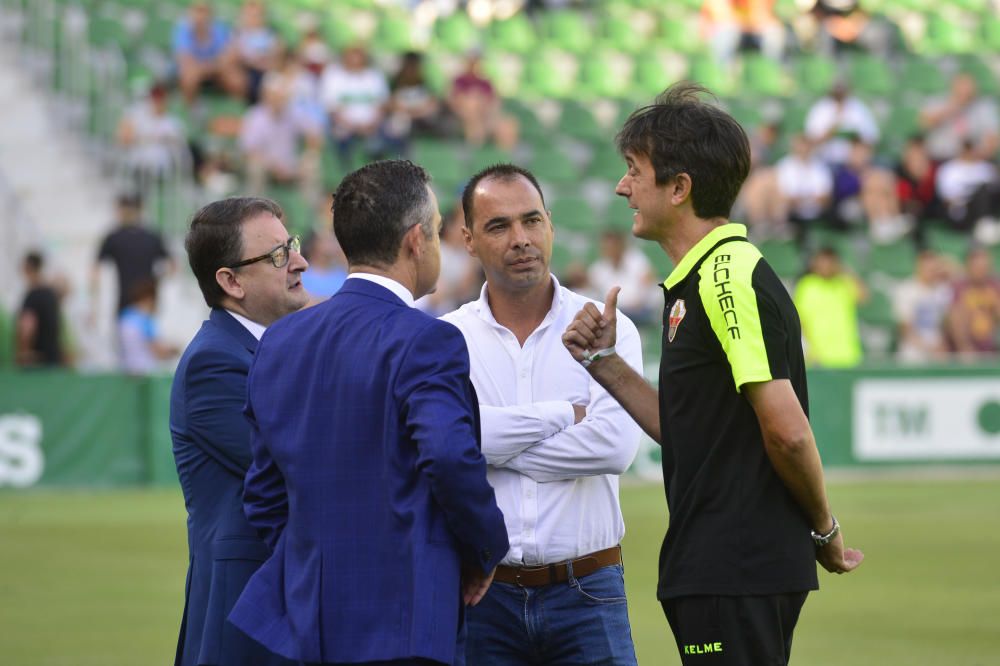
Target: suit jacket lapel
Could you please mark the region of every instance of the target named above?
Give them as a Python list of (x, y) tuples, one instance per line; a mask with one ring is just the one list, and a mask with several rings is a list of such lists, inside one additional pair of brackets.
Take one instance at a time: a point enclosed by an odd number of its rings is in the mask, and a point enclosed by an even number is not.
[(212, 308), (210, 315), (210, 319), (213, 323), (221, 328), (234, 338), (251, 353), (255, 353), (259, 341), (238, 321), (229, 313), (224, 308)]

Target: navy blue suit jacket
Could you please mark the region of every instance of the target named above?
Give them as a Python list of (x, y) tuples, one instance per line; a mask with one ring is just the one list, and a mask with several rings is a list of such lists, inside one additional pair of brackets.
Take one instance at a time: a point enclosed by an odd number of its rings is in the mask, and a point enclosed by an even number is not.
[(251, 579), (229, 619), (276, 653), (308, 662), (357, 662), (421, 658), (452, 664), (462, 616), (460, 563), (491, 570), (509, 550), (506, 532), (480, 450), (478, 405), (469, 376), (469, 355), (460, 330), (410, 307), (384, 287), (363, 279), (349, 279), (331, 300), (278, 321), (264, 336), (249, 377), (247, 413), (252, 423), (253, 463), (246, 479), (245, 510), (250, 521), (261, 529), (274, 554)]
[(250, 427), (243, 414), (246, 397), (246, 378), (258, 342), (245, 327), (223, 309), (214, 309), (181, 358), (174, 377), (171, 394), (170, 423), (174, 454), (188, 514), (189, 565), (187, 575), (184, 613), (176, 655), (176, 666), (268, 664), (289, 664), (286, 660), (270, 653), (225, 621), (248, 579), (270, 553), (254, 528), (247, 522), (242, 509), (243, 478), (250, 463)]

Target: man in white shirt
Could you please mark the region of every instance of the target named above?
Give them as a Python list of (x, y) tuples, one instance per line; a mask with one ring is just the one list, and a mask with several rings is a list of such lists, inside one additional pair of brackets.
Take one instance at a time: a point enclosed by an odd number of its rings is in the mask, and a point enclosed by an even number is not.
[(337, 147), (339, 157), (344, 165), (349, 165), (354, 146), (360, 139), (369, 144), (367, 152), (374, 152), (382, 124), (385, 104), (389, 97), (389, 87), (382, 72), (369, 65), (367, 52), (361, 46), (353, 46), (344, 50), (339, 63), (332, 63), (325, 68), (320, 83), (320, 101), (329, 115), (331, 132)]
[[(549, 270), (554, 231), (539, 185), (531, 173), (514, 165), (496, 165), (473, 175), (463, 194), (466, 249), (481, 262), (487, 279), (480, 298), (443, 317), (461, 330), (469, 347), (472, 380), (480, 401), (483, 452), (488, 464), (488, 476), (504, 515), (511, 549), (497, 570), (495, 580), (482, 602), (467, 613), (469, 631), (466, 654), (468, 664), (538, 664), (583, 663), (636, 664), (627, 612), (619, 544), (625, 531), (618, 499), (618, 476), (629, 467), (637, 451), (640, 433), (636, 423), (562, 346), (561, 335), (577, 310), (590, 300), (561, 287)], [(616, 352), (638, 373), (642, 369), (640, 340), (635, 325), (619, 313), (623, 325)]]
[(811, 107), (805, 120), (805, 135), (817, 145), (819, 158), (831, 165), (844, 163), (848, 159), (850, 152), (849, 136), (858, 136), (869, 145), (875, 145), (879, 138), (879, 128), (873, 113), (862, 100), (850, 94), (849, 88), (845, 82), (840, 81), (835, 83), (830, 92)]

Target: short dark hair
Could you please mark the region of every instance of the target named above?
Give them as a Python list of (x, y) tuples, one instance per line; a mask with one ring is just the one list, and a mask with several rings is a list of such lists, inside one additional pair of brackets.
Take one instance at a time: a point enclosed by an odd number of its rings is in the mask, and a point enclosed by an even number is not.
[(656, 98), (653, 104), (638, 109), (631, 114), (616, 137), (617, 148), (623, 156), (627, 152), (648, 157), (654, 169), (656, 183), (661, 186), (681, 173), (687, 173), (692, 180), (691, 198), (695, 214), (700, 218), (727, 217), (750, 169), (750, 148), (746, 133), (736, 120), (717, 107), (702, 100), (699, 96), (712, 94), (703, 87), (684, 80), (668, 88)]
[(23, 261), (26, 268), (34, 272), (40, 272), (44, 264), (44, 259), (42, 254), (37, 251), (29, 251), (24, 257)]
[(384, 160), (370, 163), (347, 175), (339, 185), (334, 195), (332, 227), (350, 265), (388, 266), (396, 262), (404, 235), (415, 225), (420, 224), (426, 236), (430, 237), (434, 232), (431, 225), (435, 212), (428, 188), (430, 177), (427, 171), (407, 160)]
[(285, 216), (281, 208), (274, 200), (254, 197), (232, 197), (206, 204), (194, 214), (185, 241), (185, 245), (190, 265), (209, 308), (219, 306), (226, 294), (216, 281), (215, 274), (219, 269), (240, 262), (243, 250), (242, 223), (263, 213), (270, 213), (280, 220)]
[(472, 176), (465, 186), (462, 193), (462, 205), (466, 227), (471, 230), (473, 226), (472, 216), (473, 212), (473, 195), (476, 187), (482, 180), (495, 179), (506, 181), (513, 180), (520, 176), (528, 180), (534, 187), (539, 194), (544, 206), (544, 195), (537, 179), (530, 171), (522, 167), (508, 163), (500, 163), (485, 167)]

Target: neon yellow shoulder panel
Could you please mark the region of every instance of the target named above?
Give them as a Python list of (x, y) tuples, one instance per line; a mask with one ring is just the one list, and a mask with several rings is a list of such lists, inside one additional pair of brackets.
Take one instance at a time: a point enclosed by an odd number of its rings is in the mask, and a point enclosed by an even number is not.
[(765, 346), (756, 295), (752, 287), (753, 272), (762, 255), (751, 243), (737, 241), (724, 244), (707, 256), (699, 269), (699, 291), (703, 306), (711, 326), (721, 345), (731, 366), (736, 389), (749, 382), (768, 381), (772, 379)]

